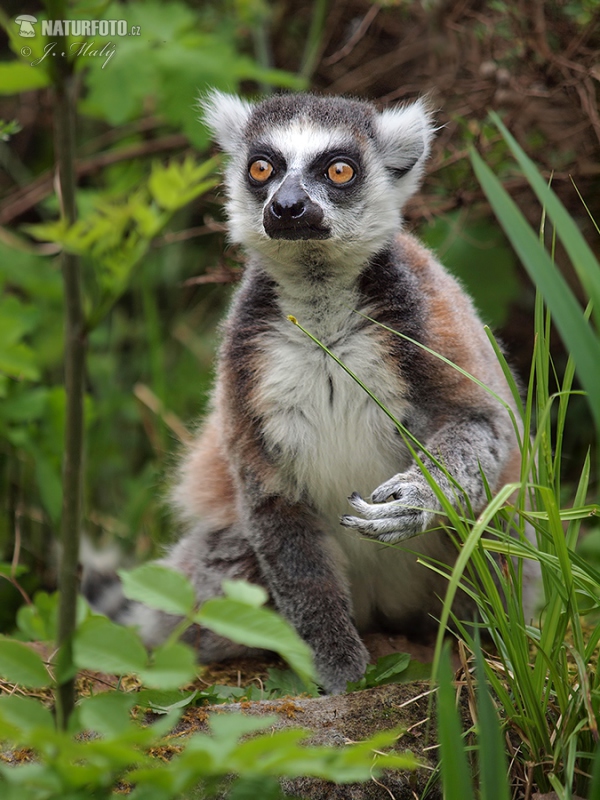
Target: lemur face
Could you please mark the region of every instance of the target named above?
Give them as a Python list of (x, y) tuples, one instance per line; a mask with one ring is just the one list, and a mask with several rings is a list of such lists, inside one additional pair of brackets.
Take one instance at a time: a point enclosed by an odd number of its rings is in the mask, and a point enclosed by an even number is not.
[(283, 128), (273, 128), (249, 144), (245, 188), (256, 211), (261, 214), (264, 233), (272, 239), (299, 240), (321, 240), (339, 237), (342, 233), (344, 215), (350, 212), (355, 220), (360, 211), (361, 201), (365, 187), (365, 167), (358, 148), (350, 137), (316, 128), (306, 119), (300, 119)]
[(330, 262), (347, 263), (348, 258), (363, 263), (397, 232), (401, 223), (401, 207), (417, 188), (432, 134), (431, 121), (423, 103), (379, 113), (370, 103), (338, 98), (299, 94), (273, 97), (253, 106), (236, 97), (215, 93), (204, 103), (205, 119), (231, 160), (225, 174), (231, 239), (272, 258), (300, 259), (308, 252)]

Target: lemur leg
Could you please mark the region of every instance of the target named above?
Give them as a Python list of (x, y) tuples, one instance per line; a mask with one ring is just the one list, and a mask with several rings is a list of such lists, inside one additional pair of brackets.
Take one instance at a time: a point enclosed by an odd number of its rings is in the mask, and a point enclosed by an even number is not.
[[(234, 580), (238, 579), (264, 585), (255, 556), (240, 532), (240, 527), (238, 523), (221, 530), (207, 530), (200, 524), (183, 537), (159, 563), (179, 571), (193, 583), (199, 607), (204, 601), (222, 594), (222, 582), (227, 579)], [(164, 641), (181, 620), (181, 618), (127, 599), (116, 576), (107, 577), (94, 598), (93, 576), (88, 575), (84, 592), (94, 608), (106, 614), (119, 623), (136, 627), (147, 645), (154, 646)], [(261, 655), (264, 651), (237, 644), (197, 625), (192, 625), (181, 638), (197, 650), (199, 661), (206, 663), (236, 657)]]
[(317, 515), (306, 506), (277, 495), (268, 495), (255, 486), (250, 491), (246, 485), (246, 534), (256, 554), (262, 575), (277, 609), (292, 625), (313, 650), (318, 675), (321, 683), (329, 693), (345, 692), (347, 681), (357, 681), (364, 673), (369, 656), (353, 622), (349, 587), (336, 566)]

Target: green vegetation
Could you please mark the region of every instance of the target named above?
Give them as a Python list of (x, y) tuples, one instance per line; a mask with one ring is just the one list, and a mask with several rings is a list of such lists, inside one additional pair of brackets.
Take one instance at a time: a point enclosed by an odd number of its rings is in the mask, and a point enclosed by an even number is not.
[[(60, 636), (55, 562), (60, 526), (65, 523), (63, 467), (65, 430), (73, 420), (63, 374), (65, 297), (59, 257), (79, 273), (85, 369), (82, 375), (83, 483), (81, 491), (83, 531), (100, 545), (114, 540), (134, 560), (147, 560), (172, 531), (161, 500), (174, 450), (190, 436), (184, 424), (204, 410), (218, 319), (237, 269), (237, 254), (224, 251), (217, 172), (220, 160), (209, 157), (207, 133), (197, 121), (196, 97), (209, 87), (247, 91), (306, 88), (308, 78), (325, 81), (318, 65), (327, 36), (328, 3), (314, 0), (290, 20), (263, 1), (191, 4), (145, 2), (101, 5), (104, 19), (124, 19), (142, 35), (123, 37), (112, 60), (77, 55), (59, 70), (44, 54), (42, 37), (22, 40), (12, 19), (0, 12), (13, 54), (0, 64), (0, 93), (9, 99), (21, 92), (55, 91), (77, 82), (77, 148), (55, 155), (79, 180), (72, 200), (54, 194), (49, 127), (38, 130), (34, 156), (26, 166), (13, 157), (9, 145), (24, 127), (10, 118), (0, 121), (0, 160), (16, 185), (15, 208), (33, 184), (36, 193), (18, 229), (0, 228), (0, 631), (0, 738), (2, 755), (23, 747), (36, 757), (23, 765), (0, 764), (0, 795), (8, 800), (107, 798), (128, 789), (140, 800), (209, 796), (232, 774), (231, 797), (279, 797), (277, 778), (311, 775), (342, 783), (367, 780), (384, 769), (414, 769), (415, 758), (397, 752), (398, 731), (388, 731), (343, 749), (305, 746), (303, 730), (269, 730), (273, 720), (236, 714), (212, 715), (209, 732), (190, 735), (170, 761), (152, 756), (170, 743), (169, 733), (191, 705), (317, 692), (307, 648), (281, 619), (263, 607), (264, 597), (257, 588), (232, 583), (225, 596), (196, 609), (190, 585), (157, 566), (145, 566), (123, 574), (127, 595), (184, 617), (176, 635), (149, 655), (137, 635), (67, 600), (75, 627), (66, 657), (41, 656), (24, 641), (47, 642), (49, 655)], [(462, 691), (475, 711), (470, 723), (464, 702), (455, 708), (456, 689), (440, 635), (432, 672), (440, 687), (435, 709), (442, 761), (441, 782), (446, 800), (505, 800), (553, 790), (560, 799), (600, 797), (599, 717), (600, 713), (600, 539), (598, 491), (600, 448), (600, 266), (578, 229), (588, 212), (568, 210), (498, 117), (475, 120), (465, 113), (450, 120), (461, 147), (472, 146), (472, 166), (454, 150), (444, 150), (444, 176), (432, 184), (443, 213), (421, 227), (422, 236), (467, 285), (487, 320), (503, 326), (521, 290), (520, 261), (538, 291), (534, 312), (534, 349), (523, 401), (516, 385), (524, 465), (520, 482), (503, 491), (477, 520), (446, 505), (448, 524), (462, 544), (461, 557), (449, 580), (441, 631), (450, 619), (451, 598), (462, 589), (477, 598), (482, 627), (455, 621), (476, 672), (463, 674)], [(182, 689), (198, 674), (192, 652), (176, 636), (196, 622), (243, 643), (278, 651), (293, 671), (272, 669), (263, 688), (212, 685), (200, 690)], [(73, 711), (53, 717), (52, 694), (83, 668), (139, 678), (134, 692), (123, 681), (106, 693), (79, 696)], [(488, 10), (503, 17), (497, 33), (507, 44), (496, 66), (516, 81), (529, 40), (515, 5), (497, 1)], [(401, 655), (382, 658), (351, 691), (427, 676), (416, 663)], [(519, 601), (522, 564), (529, 558), (541, 563), (543, 600), (539, 625), (523, 618)], [(580, 26), (582, 41), (593, 32), (596, 4), (587, 1), (547, 5), (549, 19)], [(566, 171), (570, 155), (549, 144), (548, 128), (528, 133), (530, 147), (548, 165)], [(411, 4), (383, 4), (375, 34), (382, 42), (410, 17)], [(502, 184), (516, 179), (538, 196), (538, 231)], [(355, 76), (344, 92), (368, 88), (357, 66), (336, 74), (333, 60), (330, 85)], [(274, 69), (271, 48), (285, 47), (298, 60), (294, 71)], [(557, 32), (530, 62), (553, 64), (560, 45)], [(437, 36), (438, 16), (420, 3), (418, 18)], [(477, 42), (489, 36), (490, 20), (480, 14), (473, 29)], [(90, 18), (89, 2), (70, 4), (68, 18)], [(536, 553), (522, 537), (525, 524), (535, 528), (540, 545)], [(480, 185), (503, 231), (476, 201)], [(49, 105), (60, 127), (61, 104), (54, 100)], [(58, 19), (61, 3), (48, 3), (48, 15)], [(555, 325), (567, 349), (556, 351)], [(579, 89), (583, 109), (588, 86), (584, 80)]]

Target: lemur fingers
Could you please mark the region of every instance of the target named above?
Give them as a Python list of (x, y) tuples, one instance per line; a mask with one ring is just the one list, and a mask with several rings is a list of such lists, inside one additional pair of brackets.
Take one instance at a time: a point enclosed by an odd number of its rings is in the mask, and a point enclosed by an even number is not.
[[(425, 494), (418, 485), (391, 479), (376, 490), (371, 498), (376, 502), (368, 503), (355, 492), (349, 498), (350, 504), (360, 517), (345, 515), (340, 520), (343, 526), (357, 530), (361, 534), (378, 538), (383, 541), (392, 543), (410, 538), (420, 534), (430, 525), (434, 517), (434, 512), (426, 507)], [(390, 497), (401, 498), (388, 502), (378, 502), (376, 498), (386, 499)]]
[(413, 537), (423, 532), (433, 521), (435, 514), (433, 510), (434, 498), (428, 485), (419, 483), (412, 475), (398, 474), (376, 488), (372, 494), (370, 503), (366, 501), (354, 492), (349, 499), (350, 505), (361, 517), (343, 516), (340, 524), (354, 529), (363, 535), (375, 537), (383, 541), (392, 543)]

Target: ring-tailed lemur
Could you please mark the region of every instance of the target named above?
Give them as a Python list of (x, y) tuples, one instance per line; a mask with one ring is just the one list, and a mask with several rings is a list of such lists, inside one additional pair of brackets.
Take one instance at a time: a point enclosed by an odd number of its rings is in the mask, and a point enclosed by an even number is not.
[[(219, 593), (223, 578), (242, 578), (265, 586), (271, 601), (312, 648), (322, 685), (334, 693), (363, 674), (368, 656), (358, 632), (379, 624), (410, 632), (432, 628), (447, 584), (436, 572), (416, 563), (419, 555), (451, 565), (456, 557), (455, 546), (435, 516), (441, 506), (391, 420), (329, 356), (287, 319), (291, 315), (337, 355), (445, 468), (423, 458), (447, 497), (461, 502), (444, 469), (460, 484), (476, 513), (486, 505), (487, 493), (519, 479), (520, 457), (513, 425), (503, 405), (470, 379), (418, 346), (367, 320), (366, 315), (432, 349), (479, 379), (510, 407), (514, 401), (480, 320), (462, 288), (415, 238), (402, 232), (401, 208), (418, 187), (434, 131), (430, 116), (423, 102), (379, 112), (368, 102), (303, 94), (276, 96), (254, 105), (236, 97), (214, 92), (204, 103), (205, 120), (229, 158), (225, 181), (230, 235), (248, 251), (247, 268), (224, 326), (211, 412), (181, 464), (172, 498), (187, 532), (163, 561), (189, 576), (201, 601)], [(138, 624), (149, 644), (163, 639), (177, 621), (172, 617), (125, 601), (112, 615), (121, 622)], [(249, 651), (204, 630), (198, 638), (202, 661), (218, 660)], [(458, 616), (473, 617), (466, 594), (454, 605)], [(427, 531), (423, 536), (392, 548), (381, 544), (399, 542)]]

